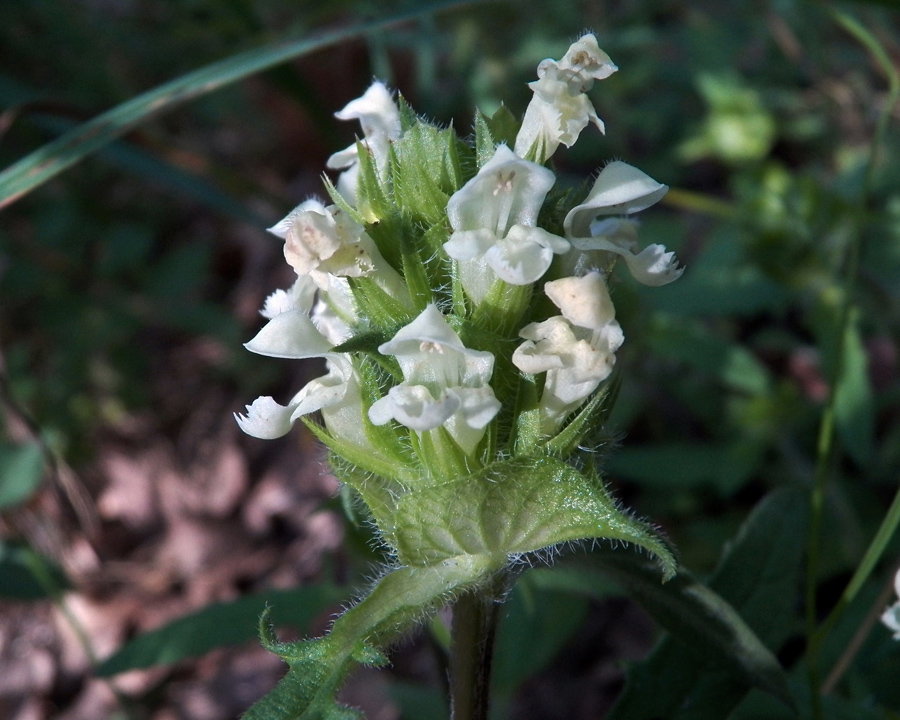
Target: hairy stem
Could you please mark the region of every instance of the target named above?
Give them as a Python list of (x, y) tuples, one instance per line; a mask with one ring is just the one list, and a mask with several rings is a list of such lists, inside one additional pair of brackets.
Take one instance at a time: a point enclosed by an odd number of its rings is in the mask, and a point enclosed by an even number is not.
[(505, 574), (501, 574), (488, 586), (465, 594), (458, 599), (453, 610), (451, 655), (450, 659), (451, 713), (452, 720), (487, 720), (489, 716), (490, 686), (493, 653), (499, 610), (499, 602), (496, 598), (505, 580)]

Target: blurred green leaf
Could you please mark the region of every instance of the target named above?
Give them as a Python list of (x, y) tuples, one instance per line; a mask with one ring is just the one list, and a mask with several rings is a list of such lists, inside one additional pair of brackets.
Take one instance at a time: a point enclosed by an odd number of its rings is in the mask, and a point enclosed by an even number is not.
[(621, 448), (611, 455), (607, 463), (610, 475), (626, 477), (648, 487), (673, 491), (714, 485), (725, 496), (736, 490), (752, 473), (757, 467), (760, 459), (758, 453), (747, 453), (747, 446), (741, 443), (718, 444), (695, 442), (667, 442), (648, 446), (632, 445)]
[(39, 487), (43, 475), (44, 463), (42, 450), (38, 442), (30, 442), (23, 445), (0, 444), (0, 510), (19, 504), (27, 500)]
[(54, 596), (61, 591), (71, 587), (62, 570), (27, 546), (0, 540), (0, 596), (16, 600), (34, 600)]
[(753, 394), (760, 394), (769, 390), (772, 380), (767, 368), (745, 347), (732, 342), (697, 322), (660, 314), (655, 319), (648, 335), (650, 348), (658, 355), (674, 359), (711, 374), (723, 385), (732, 389)]
[(447, 720), (450, 715), (446, 696), (443, 691), (403, 682), (398, 682), (390, 685), (388, 692), (390, 696), (400, 707), (400, 716), (402, 720), (421, 720), (425, 717), (429, 720)]
[[(586, 597), (543, 587), (532, 579), (532, 573), (527, 573), (521, 577), (501, 610), (502, 617), (498, 631), (494, 656), (494, 670), (493, 685), (496, 691), (502, 694), (512, 693), (530, 676), (539, 671), (554, 658), (564, 644), (577, 630), (586, 616), (588, 605)], [(657, 567), (656, 578), (659, 583), (659, 572)]]
[(68, 132), (56, 140), (35, 151), (0, 173), (0, 208), (6, 206), (139, 124), (179, 105), (287, 61), (334, 44), (427, 14), (436, 13), (468, 3), (455, 0), (421, 5), (414, 10), (395, 14), (375, 21), (353, 24), (339, 29), (321, 32), (309, 38), (277, 41), (256, 49), (241, 53), (198, 69), (125, 102)]
[(861, 338), (857, 321), (848, 323), (844, 339), (841, 373), (838, 380), (834, 398), (835, 418), (839, 435), (848, 454), (862, 467), (870, 465), (874, 461), (875, 435), (875, 405), (873, 392), (869, 379), (869, 358)]
[[(636, 597), (658, 616), (662, 624), (678, 634), (664, 639), (647, 659), (631, 668), (625, 690), (610, 714), (610, 720), (648, 720), (662, 717), (673, 720), (725, 717), (755, 684), (790, 704), (791, 698), (783, 671), (765, 647), (779, 649), (794, 628), (797, 591), (799, 585), (808, 512), (806, 495), (800, 490), (786, 489), (769, 494), (757, 507), (726, 552), (707, 589), (688, 579), (672, 588), (685, 596), (678, 600), (667, 599), (661, 592), (652, 597), (646, 592), (654, 587), (633, 573), (626, 574), (614, 565), (623, 561), (613, 554), (610, 565), (614, 577), (621, 575), (626, 588), (631, 583)], [(695, 604), (697, 616), (691, 617), (690, 606)], [(746, 625), (735, 619), (736, 612)]]
[(202, 655), (216, 648), (250, 641), (257, 637), (259, 618), (266, 607), (274, 608), (274, 615), (279, 625), (291, 625), (306, 629), (315, 617), (347, 595), (345, 590), (327, 583), (288, 590), (271, 590), (231, 602), (214, 604), (136, 637), (96, 667), (95, 674), (101, 677), (111, 676), (128, 670), (174, 663), (183, 659)]

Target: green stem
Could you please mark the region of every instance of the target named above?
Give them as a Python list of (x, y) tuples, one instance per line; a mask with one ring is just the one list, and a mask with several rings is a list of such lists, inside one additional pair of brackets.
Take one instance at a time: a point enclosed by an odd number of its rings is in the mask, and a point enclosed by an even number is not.
[(501, 576), (492, 585), (465, 594), (458, 599), (453, 610), (451, 656), (450, 661), (451, 703), (451, 720), (488, 720), (489, 712), (491, 671), (494, 645), (498, 618), (499, 604), (495, 596), (505, 578)]

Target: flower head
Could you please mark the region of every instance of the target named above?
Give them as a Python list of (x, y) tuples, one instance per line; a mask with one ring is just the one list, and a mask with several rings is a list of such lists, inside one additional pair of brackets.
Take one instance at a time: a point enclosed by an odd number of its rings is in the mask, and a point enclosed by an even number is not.
[(495, 358), (490, 352), (467, 349), (434, 305), (429, 305), (413, 322), (399, 330), (392, 340), (379, 346), (379, 353), (396, 356), (405, 381), (391, 388), (388, 395), (375, 402), (369, 410), (369, 417), (375, 425), (383, 425), (393, 419), (418, 433), (444, 426), (466, 454), (473, 452), (484, 433), (484, 429), (501, 407), (489, 384)]
[(549, 267), (554, 253), (561, 253), (569, 249), (568, 242), (536, 226), (538, 213), (555, 179), (551, 170), (518, 157), (505, 145), (499, 145), (491, 160), (448, 201), (447, 212), (453, 232), (443, 247), (450, 257), (459, 261), (462, 286), (477, 304), (483, 299), (496, 277), (514, 285), (528, 285), (539, 279)]

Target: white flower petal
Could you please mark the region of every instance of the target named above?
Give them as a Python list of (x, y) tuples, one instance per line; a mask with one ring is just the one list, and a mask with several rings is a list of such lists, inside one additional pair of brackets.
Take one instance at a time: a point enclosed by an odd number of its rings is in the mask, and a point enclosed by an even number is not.
[(523, 160), (505, 145), (499, 145), (491, 159), (458, 191), (448, 201), (447, 212), (453, 231), (487, 229), (497, 238), (503, 238), (513, 225), (534, 226), (541, 207), (547, 194), (556, 180), (551, 170), (535, 163)]
[[(361, 97), (350, 102), (340, 111), (334, 114), (340, 120), (359, 120), (363, 133), (363, 143), (371, 151), (380, 174), (384, 177), (388, 170), (391, 141), (399, 138), (402, 130), (398, 108), (389, 91), (383, 83), (374, 82)], [(337, 188), (341, 195), (352, 204), (356, 206), (358, 185), (358, 147), (355, 143), (349, 147), (332, 155), (327, 162), (327, 167), (334, 169), (348, 168), (338, 178)]]
[(401, 130), (399, 110), (390, 92), (383, 83), (376, 81), (370, 86), (362, 96), (351, 101), (341, 110), (334, 114), (337, 119), (346, 121), (359, 120), (366, 138), (376, 135), (381, 135), (391, 139), (399, 138)]
[(317, 329), (310, 318), (303, 312), (296, 309), (281, 313), (272, 318), (245, 347), (252, 352), (267, 356), (294, 359), (300, 359), (325, 356), (333, 346)]
[(487, 425), (499, 410), (500, 406), (488, 384), (493, 370), (494, 358), (491, 353), (467, 348), (434, 305), (429, 305), (414, 321), (399, 330), (393, 339), (378, 348), (381, 353), (396, 356), (406, 381), (388, 390), (388, 395), (375, 402), (369, 410), (369, 419), (378, 426), (393, 419), (418, 433), (444, 426), (466, 453), (474, 451)]
[(894, 633), (893, 638), (900, 641), (900, 601), (889, 608), (882, 614), (881, 619), (882, 623), (890, 629)]
[(264, 317), (271, 319), (281, 313), (296, 309), (302, 312), (309, 312), (313, 305), (317, 287), (309, 276), (299, 276), (292, 287), (287, 290), (277, 290), (267, 298), (260, 313)]
[(590, 236), (590, 223), (599, 215), (622, 214), (631, 214), (647, 208), (659, 201), (668, 190), (667, 186), (657, 182), (638, 169), (623, 162), (615, 161), (605, 166), (598, 176), (585, 202), (571, 209), (564, 220), (565, 235), (570, 238)]
[(422, 432), (440, 427), (459, 409), (460, 399), (454, 395), (445, 392), (436, 400), (427, 388), (421, 385), (411, 385), (403, 383), (390, 389), (388, 395), (373, 403), (369, 411), (369, 419), (376, 425), (382, 425), (393, 419), (406, 427), (418, 432)]
[(326, 162), (326, 166), (330, 169), (343, 169), (348, 168), (358, 162), (359, 156), (358, 148), (355, 142), (346, 148), (331, 155)]
[(286, 407), (279, 404), (270, 396), (258, 397), (251, 405), (246, 406), (247, 416), (235, 413), (235, 418), (242, 431), (251, 436), (262, 439), (275, 439), (283, 436), (289, 432), (293, 423), (291, 416), (293, 411), (291, 406)]
[(665, 246), (658, 244), (651, 244), (638, 254), (624, 253), (623, 257), (632, 276), (644, 285), (658, 287), (677, 280), (684, 273), (684, 268), (680, 267), (674, 252), (666, 252)]
[(494, 234), (489, 230), (483, 228), (474, 230), (463, 230), (452, 233), (449, 239), (443, 246), (448, 256), (457, 260), (471, 260), (485, 254), (496, 241)]
[(526, 285), (537, 281), (550, 267), (554, 252), (560, 253), (569, 249), (569, 243), (540, 228), (532, 228), (516, 225), (510, 231), (506, 238), (498, 241), (484, 254), (484, 259), (497, 275), (506, 282), (513, 285)]
[(447, 391), (460, 399), (460, 409), (448, 419), (445, 425), (450, 435), (467, 454), (473, 453), (485, 433), (485, 429), (499, 411), (501, 406), (489, 387), (480, 388), (455, 388)]
[(352, 372), (350, 364), (344, 357), (334, 354), (333, 358), (340, 358), (341, 362), (327, 362), (328, 371), (326, 375), (312, 380), (305, 385), (292, 401), (293, 412), (291, 416), (291, 422), (295, 421), (300, 417), (323, 409), (336, 404), (343, 400), (348, 388), (348, 383)]
[(581, 277), (568, 277), (546, 283), (543, 291), (560, 310), (565, 318), (574, 325), (594, 330), (602, 327), (615, 319), (615, 310), (603, 276), (597, 272), (591, 272)]
[[(558, 63), (559, 68), (569, 77), (578, 82), (580, 91), (584, 92), (591, 89), (594, 80), (601, 80), (607, 78), (619, 69), (604, 51), (599, 48), (596, 38), (593, 34), (586, 34), (577, 41), (571, 45), (562, 59)], [(539, 77), (541, 72), (539, 65)]]

